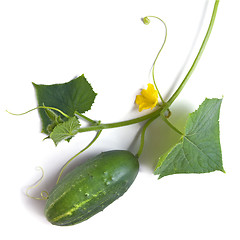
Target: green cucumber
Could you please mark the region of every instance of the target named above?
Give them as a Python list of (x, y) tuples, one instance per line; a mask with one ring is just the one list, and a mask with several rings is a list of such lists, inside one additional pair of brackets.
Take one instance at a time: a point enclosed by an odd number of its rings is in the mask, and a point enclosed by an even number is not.
[(73, 225), (85, 221), (102, 210), (125, 193), (134, 181), (139, 171), (139, 166), (138, 159), (131, 152), (122, 150), (115, 150), (102, 153), (80, 165), (70, 172), (54, 187), (47, 200), (45, 208), (45, 215), (49, 222), (55, 225), (64, 226)]

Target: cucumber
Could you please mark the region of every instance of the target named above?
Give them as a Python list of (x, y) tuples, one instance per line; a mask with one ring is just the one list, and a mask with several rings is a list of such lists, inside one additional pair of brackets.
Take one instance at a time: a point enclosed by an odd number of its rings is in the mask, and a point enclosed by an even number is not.
[(131, 152), (122, 150), (115, 150), (102, 153), (80, 165), (66, 175), (52, 190), (47, 200), (45, 208), (45, 215), (48, 221), (54, 225), (63, 226), (73, 225), (85, 221), (102, 210), (125, 193), (134, 181), (138, 173), (139, 169), (138, 159)]

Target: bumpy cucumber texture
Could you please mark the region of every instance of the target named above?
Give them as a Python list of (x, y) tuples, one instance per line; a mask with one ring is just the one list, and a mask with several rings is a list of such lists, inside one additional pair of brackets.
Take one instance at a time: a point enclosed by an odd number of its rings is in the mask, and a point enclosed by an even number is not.
[(134, 181), (139, 171), (139, 165), (138, 160), (130, 151), (119, 150), (104, 152), (80, 165), (70, 172), (57, 184), (49, 195), (49, 197), (46, 203), (45, 211), (45, 215), (49, 222), (55, 225), (64, 226), (73, 225), (85, 221), (102, 210), (125, 193)]

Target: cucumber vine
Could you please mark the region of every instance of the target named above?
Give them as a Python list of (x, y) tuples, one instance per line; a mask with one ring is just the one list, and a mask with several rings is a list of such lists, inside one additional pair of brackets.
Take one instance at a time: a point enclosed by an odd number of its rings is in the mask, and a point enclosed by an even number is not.
[[(108, 129), (122, 127), (142, 122), (145, 122), (142, 128), (140, 144), (136, 157), (140, 157), (143, 150), (145, 133), (149, 125), (156, 119), (160, 117), (171, 128), (180, 135), (180, 139), (178, 143), (161, 156), (154, 172), (160, 178), (168, 175), (180, 173), (198, 173), (211, 172), (217, 170), (224, 172), (222, 161), (219, 133), (219, 115), (221, 99), (206, 99), (194, 113), (190, 114), (186, 124), (184, 133), (180, 131), (168, 120), (171, 114), (170, 107), (182, 91), (197, 65), (201, 57), (210, 36), (215, 20), (219, 3), (219, 0), (216, 0), (214, 6), (211, 19), (204, 39), (196, 57), (185, 77), (177, 89), (168, 100), (164, 100), (157, 86), (154, 72), (156, 62), (165, 44), (167, 36), (167, 26), (163, 20), (154, 16), (147, 16), (142, 19), (144, 24), (150, 24), (150, 18), (159, 20), (165, 26), (165, 34), (164, 41), (154, 61), (151, 69), (153, 84), (147, 89), (142, 90), (142, 94), (137, 96), (136, 101), (137, 104), (145, 104), (143, 109), (150, 108), (154, 108), (153, 111), (143, 116), (128, 120), (112, 123), (104, 123), (89, 118), (83, 114), (89, 110), (94, 102), (96, 95), (91, 86), (87, 81), (84, 75), (63, 84), (43, 85), (33, 84), (36, 91), (39, 106), (24, 113), (15, 115), (20, 115), (28, 113), (33, 110), (38, 109), (42, 123), (42, 132), (47, 134), (47, 138), (51, 138), (56, 145), (63, 140), (69, 141), (77, 134), (91, 131), (95, 131), (96, 135), (86, 147), (69, 159), (62, 169), (58, 177), (57, 182), (58, 184), (63, 172), (70, 162), (87, 149), (98, 139), (103, 130)], [(81, 127), (80, 120), (84, 120), (89, 124), (85, 127)], [(45, 194), (41, 199), (45, 199), (46, 192), (41, 192)], [(209, 137), (203, 138), (207, 133)], [(160, 98), (160, 103), (157, 98)]]

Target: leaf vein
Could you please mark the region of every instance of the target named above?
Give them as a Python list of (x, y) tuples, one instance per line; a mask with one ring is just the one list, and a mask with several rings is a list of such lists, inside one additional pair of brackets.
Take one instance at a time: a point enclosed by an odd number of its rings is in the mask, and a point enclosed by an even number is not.
[[(214, 162), (217, 166), (218, 165), (215, 159), (211, 158), (208, 154), (203, 151), (203, 149), (202, 149), (195, 143), (186, 136), (185, 135), (185, 139), (189, 141), (188, 142), (194, 146), (194, 147), (198, 149), (198, 151), (199, 151), (209, 159), (211, 161), (207, 161), (208, 166), (211, 168), (213, 168), (210, 164), (210, 162)], [(199, 164), (199, 160), (197, 160), (198, 163), (201, 168), (204, 168), (200, 165), (202, 164)]]

